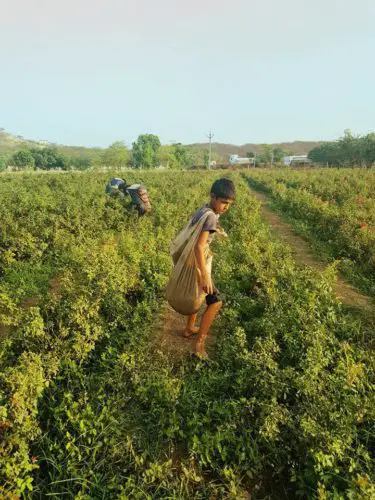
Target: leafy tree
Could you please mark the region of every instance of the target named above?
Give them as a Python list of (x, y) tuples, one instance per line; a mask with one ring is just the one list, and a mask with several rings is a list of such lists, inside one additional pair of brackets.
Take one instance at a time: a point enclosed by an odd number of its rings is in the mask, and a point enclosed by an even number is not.
[(325, 142), (320, 146), (316, 147), (309, 151), (308, 157), (311, 161), (325, 165), (332, 166), (337, 166), (342, 164), (342, 151), (340, 146), (338, 142)]
[(5, 158), (2, 156), (0, 156), (0, 172), (6, 170), (7, 164)]
[(364, 136), (354, 136), (348, 128), (342, 137), (336, 141), (325, 142), (318, 147), (314, 148), (308, 153), (308, 157), (314, 162), (330, 166), (348, 166), (353, 165), (370, 166), (375, 163), (375, 134), (371, 133)]
[(308, 153), (308, 157), (312, 162), (319, 163), (324, 163), (324, 161), (322, 161), (322, 146), (318, 146), (311, 149)]
[(177, 144), (173, 144), (172, 147), (173, 153), (181, 166), (183, 166), (185, 162), (186, 151), (187, 151), (186, 147), (184, 146), (180, 143), (175, 143)]
[(279, 147), (277, 147), (273, 149), (273, 161), (276, 163), (280, 163), (286, 154), (286, 152), (283, 148)]
[(256, 157), (255, 156), (255, 153), (251, 151), (247, 152), (246, 153), (246, 157), (251, 159), (252, 158)]
[(92, 157), (85, 155), (72, 159), (72, 164), (74, 168), (81, 171), (86, 170), (92, 167), (93, 163)]
[(261, 154), (260, 154), (259, 158), (259, 162), (262, 163), (269, 165), (272, 163), (273, 157), (273, 149), (271, 145), (263, 145)]
[(43, 151), (45, 150), (38, 150), (34, 149), (32, 152), (34, 159), (35, 163), (35, 167), (39, 169), (46, 170), (48, 169), (48, 154)]
[(60, 153), (58, 151), (55, 147), (48, 147), (50, 148), (38, 149), (32, 149), (31, 152), (33, 156), (35, 164), (35, 168), (44, 170), (57, 169), (68, 170), (68, 162), (66, 157)]
[(342, 165), (346, 166), (353, 165), (357, 165), (361, 164), (360, 139), (359, 137), (355, 137), (349, 129), (345, 129), (343, 137), (339, 139), (338, 143), (340, 150), (340, 157), (339, 161)]
[(180, 164), (179, 160), (176, 156), (175, 152), (172, 146), (164, 145), (162, 145), (159, 149), (157, 155), (157, 163), (167, 168), (176, 169), (176, 168), (180, 168)]
[(197, 162), (197, 151), (192, 148), (188, 146), (184, 146), (185, 153), (182, 167), (187, 168), (192, 168)]
[(127, 166), (129, 161), (130, 156), (128, 148), (126, 146), (124, 141), (117, 141), (113, 143), (103, 152), (102, 159), (103, 164), (109, 166), (116, 167), (118, 168)]
[(180, 168), (189, 168), (193, 167), (196, 162), (196, 151), (192, 148), (188, 146), (185, 146), (180, 143), (177, 143), (171, 146), (174, 154), (178, 161)]
[(158, 160), (157, 155), (158, 151), (161, 146), (161, 144), (158, 136), (151, 134), (143, 134), (138, 137), (136, 142), (133, 143), (133, 156), (134, 166), (137, 168), (151, 168), (156, 166)]
[(10, 160), (10, 164), (20, 167), (32, 167), (35, 165), (35, 161), (33, 156), (32, 151), (31, 151), (27, 149), (23, 149), (13, 154)]
[(375, 133), (370, 133), (362, 138), (360, 144), (362, 164), (366, 166), (372, 166), (375, 162)]

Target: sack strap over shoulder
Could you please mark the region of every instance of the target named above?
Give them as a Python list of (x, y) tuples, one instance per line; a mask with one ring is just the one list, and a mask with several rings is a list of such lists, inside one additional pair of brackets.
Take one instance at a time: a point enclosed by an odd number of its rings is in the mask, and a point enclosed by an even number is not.
[(216, 213), (209, 207), (205, 207), (201, 216), (195, 223), (191, 222), (193, 221), (193, 215), (190, 219), (188, 225), (188, 227), (193, 227), (202, 222), (204, 223), (205, 222), (208, 215), (211, 211), (214, 215)]

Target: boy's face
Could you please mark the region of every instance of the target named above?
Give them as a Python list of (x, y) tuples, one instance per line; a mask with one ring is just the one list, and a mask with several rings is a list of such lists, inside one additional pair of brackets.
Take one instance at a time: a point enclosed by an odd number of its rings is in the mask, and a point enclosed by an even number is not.
[(211, 195), (211, 207), (214, 211), (215, 213), (222, 214), (226, 212), (232, 204), (234, 200), (218, 197), (214, 195)]

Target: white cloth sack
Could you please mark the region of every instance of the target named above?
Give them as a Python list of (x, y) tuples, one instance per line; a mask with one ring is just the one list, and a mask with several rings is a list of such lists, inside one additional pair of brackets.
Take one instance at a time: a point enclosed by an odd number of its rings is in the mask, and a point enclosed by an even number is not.
[[(171, 254), (174, 266), (166, 288), (166, 295), (168, 302), (174, 310), (183, 315), (190, 315), (198, 312), (204, 300), (205, 294), (201, 286), (201, 274), (198, 268), (195, 255), (195, 246), (198, 240), (205, 222), (212, 209), (208, 208), (193, 226), (190, 219), (188, 224), (171, 243)], [(205, 256), (207, 270), (209, 275), (211, 274), (212, 256), (207, 245)]]

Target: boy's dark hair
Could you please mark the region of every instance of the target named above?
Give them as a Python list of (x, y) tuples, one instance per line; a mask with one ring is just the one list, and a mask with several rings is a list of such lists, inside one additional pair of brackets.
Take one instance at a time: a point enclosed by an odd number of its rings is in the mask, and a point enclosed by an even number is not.
[(211, 194), (213, 194), (217, 197), (223, 198), (226, 199), (235, 200), (236, 195), (234, 183), (230, 180), (225, 178), (221, 178), (221, 179), (216, 180), (213, 184), (211, 188)]

